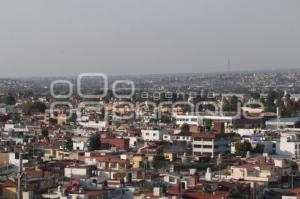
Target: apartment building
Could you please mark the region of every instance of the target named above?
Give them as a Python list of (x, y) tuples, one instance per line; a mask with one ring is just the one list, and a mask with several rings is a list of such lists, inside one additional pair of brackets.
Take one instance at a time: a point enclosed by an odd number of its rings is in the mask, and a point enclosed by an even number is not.
[(208, 132), (202, 132), (193, 134), (193, 139), (192, 143), (193, 149), (193, 155), (197, 157), (198, 156), (206, 156), (215, 157), (219, 154), (230, 153), (230, 149), (231, 141), (232, 134), (228, 133), (224, 134), (224, 124), (222, 123), (215, 123), (214, 126), (213, 130)]

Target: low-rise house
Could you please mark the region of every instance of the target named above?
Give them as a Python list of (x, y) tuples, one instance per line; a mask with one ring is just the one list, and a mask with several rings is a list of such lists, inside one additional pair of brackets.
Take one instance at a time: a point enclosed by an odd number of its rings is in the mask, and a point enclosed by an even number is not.
[(129, 142), (130, 140), (126, 138), (101, 138), (100, 140), (101, 144), (101, 148), (106, 149), (110, 149), (108, 148), (114, 147), (119, 150), (128, 150), (129, 148)]
[(116, 179), (127, 179), (127, 181), (130, 177), (128, 176), (129, 170), (131, 167), (130, 160), (128, 159), (121, 159), (119, 155), (106, 155), (102, 156), (97, 156), (85, 157), (85, 163), (91, 165), (95, 165), (97, 169), (97, 175), (103, 177), (107, 179), (115, 180)]
[(2, 183), (1, 184), (1, 195), (3, 198), (10, 199), (15, 199), (17, 194), (17, 182), (11, 179), (8, 179)]
[(76, 165), (71, 165), (67, 166), (64, 170), (64, 176), (70, 178), (78, 178), (82, 179), (83, 178), (85, 179), (96, 175), (96, 168), (92, 165), (84, 165), (74, 164)]
[(172, 137), (174, 138), (171, 140), (175, 141), (179, 141), (190, 142), (192, 141), (192, 136), (193, 134), (189, 131), (182, 131), (178, 133), (173, 135)]
[(251, 158), (246, 160), (248, 161), (239, 165), (230, 166), (229, 173), (223, 175), (222, 178), (238, 180), (253, 182), (264, 183), (276, 183), (281, 180), (282, 176), (287, 176), (292, 174), (292, 162), (289, 160), (281, 158), (276, 158), (278, 157), (268, 159), (265, 157), (259, 157), (259, 160), (257, 160), (257, 157), (252, 159)]
[[(19, 167), (20, 164), (19, 153), (9, 153), (9, 164), (15, 165), (15, 166)], [(23, 157), (22, 162), (23, 165), (27, 163), (28, 163), (29, 160), (27, 158), (29, 157)]]
[(142, 168), (144, 164), (147, 159), (146, 160), (145, 154), (139, 153), (135, 154), (133, 154), (132, 157), (132, 168)]
[(163, 141), (172, 142), (173, 142), (174, 137), (173, 134), (174, 133), (168, 132), (164, 132), (163, 135)]
[(285, 131), (287, 132), (282, 132), (280, 136), (280, 142), (277, 143), (276, 148), (276, 154), (280, 155), (289, 156), (296, 158), (299, 158), (300, 156), (300, 131)]
[(231, 166), (230, 171), (230, 176), (229, 178), (237, 180), (249, 181), (254, 182), (266, 182), (268, 183), (275, 182), (279, 181), (280, 177), (281, 177), (279, 169), (273, 165), (265, 164), (261, 164), (259, 165), (255, 164), (248, 163), (237, 166)]

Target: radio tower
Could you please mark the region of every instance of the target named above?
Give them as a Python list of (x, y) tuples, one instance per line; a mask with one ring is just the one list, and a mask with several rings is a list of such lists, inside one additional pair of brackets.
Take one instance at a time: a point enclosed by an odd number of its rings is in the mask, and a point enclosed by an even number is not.
[(230, 57), (228, 57), (227, 68), (228, 66), (228, 73), (231, 73), (231, 64)]

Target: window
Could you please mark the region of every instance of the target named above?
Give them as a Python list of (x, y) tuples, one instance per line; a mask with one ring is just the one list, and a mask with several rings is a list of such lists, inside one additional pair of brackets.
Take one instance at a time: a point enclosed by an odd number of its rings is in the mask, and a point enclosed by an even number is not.
[(201, 156), (203, 154), (200, 152), (194, 152), (194, 155), (197, 156)]
[(117, 168), (117, 163), (110, 163), (110, 168)]
[(195, 144), (194, 147), (195, 148), (201, 148), (202, 146), (203, 145), (199, 145)]
[(170, 182), (175, 182), (176, 179), (174, 177), (170, 176), (169, 179)]

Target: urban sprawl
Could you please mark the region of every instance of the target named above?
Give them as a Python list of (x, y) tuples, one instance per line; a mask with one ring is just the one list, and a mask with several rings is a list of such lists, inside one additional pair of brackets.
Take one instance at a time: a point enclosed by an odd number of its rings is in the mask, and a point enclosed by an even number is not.
[(300, 199), (300, 70), (282, 71), (236, 72), (217, 73), (122, 76), (108, 76), (101, 74), (83, 74), (79, 77), (15, 78), (0, 79), (0, 198), (7, 199), (76, 199), (149, 199), (270, 199)]

